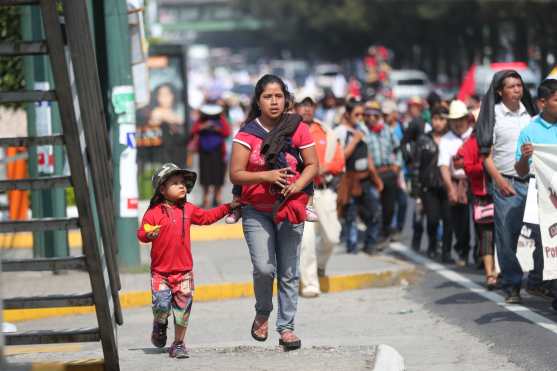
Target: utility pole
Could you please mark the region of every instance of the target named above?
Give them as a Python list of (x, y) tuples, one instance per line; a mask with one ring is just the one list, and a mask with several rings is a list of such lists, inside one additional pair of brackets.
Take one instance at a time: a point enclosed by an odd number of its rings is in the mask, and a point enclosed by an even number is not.
[(114, 198), (118, 209), (116, 213), (116, 227), (119, 263), (125, 267), (134, 267), (140, 264), (139, 246), (136, 237), (136, 231), (138, 227), (138, 200), (137, 169), (135, 139), (136, 122), (133, 83), (130, 60), (131, 56), (127, 6), (126, 0), (101, 0), (92, 1), (97, 50), (97, 57), (107, 113), (108, 128), (111, 132), (114, 182)]
[[(65, 155), (61, 146), (40, 146), (28, 148), (28, 166), (30, 177), (58, 175), (63, 175), (65, 159)], [(27, 105), (27, 114), (28, 136), (35, 136), (50, 135), (54, 133), (61, 133), (61, 126), (57, 102), (39, 102)], [(66, 201), (65, 190), (61, 188), (45, 190), (38, 190), (31, 192), (31, 204), (33, 218), (52, 217), (66, 217)], [(55, 231), (33, 232), (33, 257), (60, 257), (69, 256), (68, 235), (66, 230)], [(32, 57), (24, 57), (24, 70), (27, 90), (46, 90), (53, 89), (53, 78), (49, 60), (47, 56), (34, 56)], [(24, 40), (41, 40), (45, 38), (40, 11), (37, 7), (28, 6), (21, 8), (22, 34)]]

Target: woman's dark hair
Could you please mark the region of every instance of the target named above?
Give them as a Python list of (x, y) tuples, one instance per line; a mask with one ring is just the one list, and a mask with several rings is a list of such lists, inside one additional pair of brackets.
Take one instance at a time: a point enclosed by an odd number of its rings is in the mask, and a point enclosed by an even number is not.
[(158, 106), (158, 96), (161, 89), (165, 87), (169, 89), (174, 98), (172, 108), (176, 110), (179, 100), (178, 91), (176, 87), (170, 83), (163, 83), (159, 85), (152, 91), (150, 102), (150, 108), (154, 108)]
[(362, 101), (359, 100), (354, 98), (350, 98), (345, 104), (345, 110), (346, 114), (350, 115), (356, 107), (360, 106), (362, 105)]
[(164, 196), (159, 192), (161, 191), (156, 191), (154, 195), (152, 196), (148, 209), (150, 209), (164, 202)]
[(261, 115), (261, 111), (258, 104), (260, 98), (263, 92), (267, 85), (275, 83), (279, 85), (285, 97), (285, 110), (289, 109), (288, 108), (288, 102), (292, 100), (292, 98), (287, 86), (281, 78), (275, 75), (270, 74), (266, 74), (259, 79), (255, 86), (254, 94), (251, 100), (249, 111), (247, 118), (244, 123), (245, 125)]
[(432, 91), (431, 91), (426, 98), (426, 100), (430, 109), (432, 109), (436, 107), (441, 104), (441, 98), (436, 92)]
[(431, 110), (431, 117), (438, 116), (440, 116), (446, 118), (449, 113), (447, 109), (448, 108), (446, 108), (442, 106), (438, 106)]
[(557, 80), (553, 79), (545, 79), (540, 85), (537, 90), (537, 98), (540, 99), (545, 99), (549, 98), (554, 94), (557, 92)]

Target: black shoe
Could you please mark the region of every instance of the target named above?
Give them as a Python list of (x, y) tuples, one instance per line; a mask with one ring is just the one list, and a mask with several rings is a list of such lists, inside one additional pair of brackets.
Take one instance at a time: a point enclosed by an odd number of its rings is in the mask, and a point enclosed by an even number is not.
[(152, 344), (156, 347), (158, 348), (162, 348), (166, 345), (167, 339), (167, 330), (168, 322), (164, 323), (166, 324), (161, 324), (155, 321), (154, 321), (153, 325), (153, 329), (151, 339)]
[(447, 264), (453, 264), (455, 263), (454, 259), (450, 256), (450, 254), (443, 253), (441, 260), (442, 263)]
[(402, 238), (402, 232), (397, 230), (392, 232), (390, 237), (390, 241), (395, 242), (397, 242), (401, 240)]
[(530, 287), (526, 288), (526, 292), (531, 295), (534, 296), (540, 297), (548, 300), (552, 300), (554, 299), (552, 294), (550, 290), (542, 286), (537, 286), (535, 287)]
[(377, 254), (378, 253), (378, 249), (373, 247), (364, 247), (363, 252), (368, 255), (372, 256)]
[(436, 260), (438, 256), (437, 251), (433, 250), (428, 250), (427, 252), (427, 256), (429, 259)]
[(505, 300), (506, 303), (509, 304), (520, 304), (521, 302), (520, 289), (518, 288), (512, 288), (510, 292), (507, 296)]
[(376, 242), (374, 249), (379, 250), (377, 251), (382, 251), (389, 247), (390, 241), (388, 238), (383, 238)]
[(421, 241), (412, 239), (412, 243), (411, 246), (414, 251), (419, 252), (421, 247)]

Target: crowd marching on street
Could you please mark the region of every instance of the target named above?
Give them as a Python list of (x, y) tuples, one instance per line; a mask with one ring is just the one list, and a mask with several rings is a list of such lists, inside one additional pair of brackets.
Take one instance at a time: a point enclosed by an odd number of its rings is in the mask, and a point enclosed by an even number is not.
[[(176, 339), (170, 351), (171, 356), (180, 358), (187, 355), (183, 342), (191, 308), (193, 282), (191, 253), (177, 260), (168, 253), (181, 254), (178, 231), (164, 228), (164, 215), (172, 215), (174, 224), (180, 208), (191, 224), (212, 224), (223, 217), (229, 225), (241, 221), (252, 263), (256, 306), (251, 335), (255, 340), (265, 341), (268, 335), (273, 293), (273, 279), (278, 279), (278, 312), (276, 328), (280, 335), (280, 344), (288, 349), (299, 349), (302, 341), (293, 333), (298, 297), (316, 297), (320, 295), (319, 278), (327, 275), (327, 264), (336, 245), (342, 244), (347, 254), (378, 254), (388, 248), (391, 241), (401, 241), (407, 215), (412, 215), (411, 248), (418, 252), (422, 249), (422, 239), (425, 229), (427, 241), (425, 251), (427, 258), (458, 267), (473, 266), (484, 270), (486, 290), (503, 290), (507, 304), (521, 304), (523, 272), (516, 253), (519, 239), (530, 241), (535, 247), (533, 268), (528, 274), (525, 287), (529, 294), (552, 300), (557, 311), (556, 288), (552, 280), (543, 280), (544, 263), (539, 225), (523, 222), (534, 144), (555, 144), (557, 115), (557, 80), (547, 79), (538, 87), (536, 101), (531, 97), (519, 73), (511, 69), (497, 72), (482, 99), (444, 100), (433, 91), (425, 98), (413, 97), (403, 102), (393, 100), (378, 89), (368, 96), (353, 88), (346, 97), (338, 97), (328, 89), (320, 98), (302, 91), (294, 96), (280, 77), (268, 74), (258, 80), (244, 120), (241, 114), (229, 115), (231, 108), (217, 99), (200, 106), (199, 117), (191, 132), (190, 149), (198, 151), (200, 159), (200, 182), (203, 189), (202, 208), (183, 202), (195, 183), (197, 174), (170, 163), (157, 170), (153, 179), (154, 196), (137, 235), (144, 242), (153, 242), (151, 257), (154, 323), (152, 341), (158, 348), (166, 345), (166, 330), (170, 313), (175, 315)], [(221, 191), (227, 170), (233, 187), (233, 203), (221, 205)], [(415, 204), (412, 213), (406, 213), (410, 204)], [(211, 189), (214, 195), (211, 210), (210, 194)]]

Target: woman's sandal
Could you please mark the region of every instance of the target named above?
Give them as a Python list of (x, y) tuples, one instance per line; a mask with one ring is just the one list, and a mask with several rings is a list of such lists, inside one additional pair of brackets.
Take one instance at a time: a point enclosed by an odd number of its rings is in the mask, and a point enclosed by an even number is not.
[(287, 330), (280, 333), (279, 345), (283, 346), (286, 351), (295, 350), (300, 348), (301, 346), (301, 340), (295, 335), (293, 331)]
[(267, 340), (268, 334), (268, 317), (256, 316), (253, 322), (251, 330), (251, 335), (256, 341), (260, 341), (262, 342)]
[(497, 276), (495, 275), (490, 275), (486, 277), (486, 287), (488, 291), (491, 291), (495, 289), (497, 285)]

